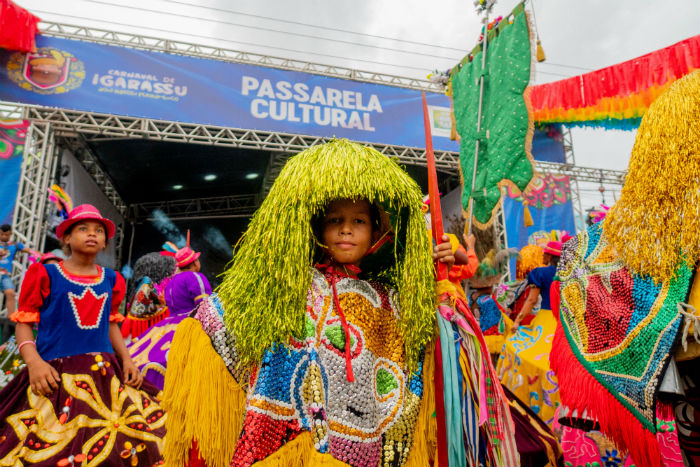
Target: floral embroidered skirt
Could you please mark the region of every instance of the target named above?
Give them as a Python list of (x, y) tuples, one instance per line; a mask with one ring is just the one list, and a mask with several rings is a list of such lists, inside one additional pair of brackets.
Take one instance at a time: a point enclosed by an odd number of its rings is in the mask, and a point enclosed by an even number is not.
[(108, 466), (147, 466), (162, 465), (162, 452), (165, 433), (165, 414), (159, 403), (158, 389), (146, 381), (140, 391), (124, 385), (120, 364), (112, 353), (89, 353), (48, 361), (61, 375), (59, 386), (48, 398), (34, 394), (30, 387), (27, 369), (22, 370), (0, 393), (0, 466)]

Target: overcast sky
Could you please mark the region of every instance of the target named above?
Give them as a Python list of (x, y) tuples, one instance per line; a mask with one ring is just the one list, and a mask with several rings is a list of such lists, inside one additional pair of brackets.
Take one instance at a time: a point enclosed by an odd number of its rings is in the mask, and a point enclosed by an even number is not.
[[(148, 35), (265, 54), (306, 60), (423, 79), (431, 69), (446, 69), (454, 65), (474, 46), (479, 34), (480, 21), (471, 0), (428, 1), (410, 0), (313, 0), (303, 1), (277, 0), (235, 1), (228, 0), (15, 0), (20, 4), (45, 20)], [(548, 59), (537, 66), (536, 83), (554, 81), (618, 63), (667, 46), (700, 33), (700, 0), (647, 1), (643, 0), (532, 0), (527, 3), (534, 7), (540, 38)], [(576, 164), (598, 168), (625, 169), (634, 140), (634, 132), (576, 129), (573, 133)], [(492, 16), (508, 14), (518, 2), (514, 0), (503, 0), (496, 3)], [(599, 195), (584, 191), (587, 204), (600, 199)], [(583, 189), (594, 190), (595, 186), (587, 186)]]

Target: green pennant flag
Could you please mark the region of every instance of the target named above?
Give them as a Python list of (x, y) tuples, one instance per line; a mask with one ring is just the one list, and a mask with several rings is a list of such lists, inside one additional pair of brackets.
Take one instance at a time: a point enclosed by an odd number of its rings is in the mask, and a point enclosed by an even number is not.
[[(482, 70), (482, 52), (480, 44), (452, 71), (451, 82), (457, 131), (460, 136), (460, 162), (463, 182), (462, 205), (467, 213), (471, 194), (476, 141), (479, 140), (479, 147), (473, 209), (473, 220), (476, 227), (485, 228), (491, 224), (493, 216), (501, 201), (501, 186), (512, 182), (523, 191), (533, 177), (534, 163), (530, 152), (534, 127), (528, 108), (526, 90), (530, 80), (531, 60), (530, 29), (522, 2), (493, 29), (489, 30), (485, 66)], [(484, 88), (481, 116), (481, 131), (477, 132), (477, 122), (479, 107), (480, 85), (479, 77), (484, 75)]]

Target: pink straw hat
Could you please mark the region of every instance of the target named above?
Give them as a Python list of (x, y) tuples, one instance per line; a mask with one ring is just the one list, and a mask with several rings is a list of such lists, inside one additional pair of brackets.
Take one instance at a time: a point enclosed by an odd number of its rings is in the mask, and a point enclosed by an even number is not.
[(113, 238), (115, 234), (115, 224), (110, 220), (102, 217), (98, 209), (91, 205), (87, 204), (83, 204), (76, 207), (70, 211), (68, 218), (59, 224), (56, 228), (56, 236), (60, 239), (62, 239), (65, 233), (70, 227), (79, 222), (91, 220), (103, 223), (107, 231), (107, 239)]
[(175, 253), (176, 267), (180, 268), (184, 267), (190, 264), (199, 258), (201, 252), (196, 252), (190, 248), (190, 232), (188, 229), (187, 236), (187, 245), (179, 250)]
[(562, 242), (555, 241), (551, 241), (549, 242), (548, 242), (544, 249), (544, 253), (550, 254), (550, 255), (559, 257), (561, 255), (562, 243)]

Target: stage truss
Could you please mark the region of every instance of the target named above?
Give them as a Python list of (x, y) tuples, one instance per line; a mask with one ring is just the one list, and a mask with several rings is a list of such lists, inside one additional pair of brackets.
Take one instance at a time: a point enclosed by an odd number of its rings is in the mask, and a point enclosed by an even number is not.
[[(28, 129), (25, 142), (24, 155), (12, 224), (14, 239), (33, 249), (43, 250), (45, 235), (47, 230), (45, 213), (47, 197), (46, 190), (52, 183), (57, 161), (56, 153), (55, 136), (50, 122), (37, 122), (31, 124)], [(12, 281), (18, 284), (28, 264), (28, 255), (20, 255), (13, 262)]]
[[(17, 104), (0, 103), (0, 118), (27, 118), (30, 123), (14, 220), (16, 239), (41, 249), (46, 228), (46, 187), (53, 183), (58, 154), (57, 142), (71, 150), (105, 194), (129, 223), (147, 220), (154, 209), (160, 209), (172, 218), (215, 217), (235, 217), (251, 215), (265, 197), (288, 157), (312, 146), (326, 142), (331, 138), (186, 123)], [(114, 138), (132, 138), (263, 150), (270, 152), (270, 160), (260, 193), (192, 200), (176, 200), (126, 205), (86, 142)], [(42, 22), (40, 31), (44, 35), (181, 55), (284, 69), (364, 82), (436, 92), (443, 91), (439, 85), (429, 81), (245, 52), (222, 48), (88, 27)], [(537, 172), (570, 176), (576, 216), (583, 222), (584, 217), (578, 184), (581, 181), (623, 185), (625, 172), (575, 166), (570, 132), (565, 128), (564, 141), (566, 164), (536, 161)], [(406, 165), (426, 166), (425, 149), (383, 144), (367, 143), (380, 152)], [(459, 153), (447, 151), (435, 151), (436, 167), (441, 177), (453, 181), (459, 180)], [(497, 244), (507, 245), (503, 210), (497, 214), (495, 233)], [(117, 254), (122, 257), (124, 246), (123, 225), (118, 225)], [(15, 268), (16, 276), (21, 275), (26, 267), (26, 260)]]

